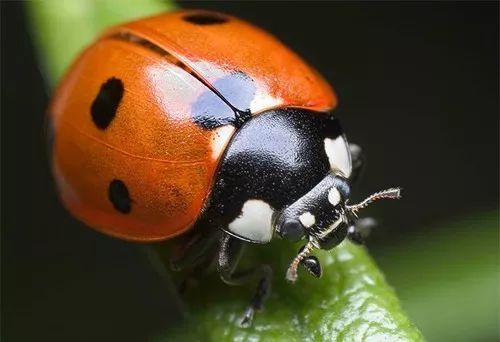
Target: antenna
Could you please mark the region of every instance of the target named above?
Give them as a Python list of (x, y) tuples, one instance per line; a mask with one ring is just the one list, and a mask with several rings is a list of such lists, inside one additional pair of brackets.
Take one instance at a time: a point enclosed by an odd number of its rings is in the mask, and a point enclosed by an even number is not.
[(391, 188), (389, 189), (377, 192), (371, 195), (361, 202), (357, 204), (351, 205), (346, 205), (346, 209), (350, 211), (357, 216), (357, 212), (361, 209), (366, 207), (373, 202), (382, 199), (401, 199), (401, 188)]

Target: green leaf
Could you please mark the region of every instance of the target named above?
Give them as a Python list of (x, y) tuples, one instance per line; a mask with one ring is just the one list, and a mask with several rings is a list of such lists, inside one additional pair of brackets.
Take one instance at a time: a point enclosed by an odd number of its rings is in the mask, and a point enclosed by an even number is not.
[(57, 81), (68, 67), (70, 63), (84, 47), (92, 42), (105, 28), (118, 23), (175, 9), (173, 2), (158, 0), (38, 0), (25, 2), (32, 25), (32, 30), (39, 53), (40, 61), (46, 74), (48, 82), (52, 83)]
[(395, 294), (364, 248), (345, 242), (331, 252), (318, 251), (317, 255), (322, 263), (324, 276), (320, 279), (314, 278), (303, 269), (299, 271), (299, 278), (296, 284), (290, 284), (284, 278), (286, 269), (299, 248), (283, 241), (277, 241), (269, 245), (252, 247), (249, 255), (245, 255), (243, 264), (253, 264), (258, 260), (270, 262), (275, 270), (274, 288), (263, 312), (258, 313), (252, 327), (245, 330), (239, 327), (241, 315), (252, 294), (253, 287), (235, 288), (224, 285), (216, 276), (203, 280), (203, 284), (186, 292), (192, 315), (191, 321), (180, 327), (176, 335), (166, 334), (157, 337), (158, 341), (182, 340), (217, 341), (256, 341), (260, 340), (321, 341), (422, 341), (423, 337), (404, 313)]
[[(247, 264), (260, 260), (271, 263), (276, 270), (273, 293), (266, 305), (266, 310), (257, 316), (252, 328), (244, 329), (239, 327), (239, 317), (252, 293), (253, 289), (251, 285), (241, 288), (234, 288), (223, 285), (217, 276), (208, 277), (198, 288), (188, 292), (187, 298), (192, 316), (177, 332), (176, 339), (181, 340), (212, 340), (216, 341), (269, 340), (312, 341), (318, 340), (373, 341), (422, 341), (422, 337), (403, 312), (394, 292), (365, 250), (345, 242), (331, 253), (319, 252), (325, 276), (319, 281), (302, 271), (298, 282), (292, 286), (284, 280), (285, 269), (297, 251), (297, 247), (278, 241), (270, 245), (253, 247), (253, 254), (246, 255)], [(27, 3), (40, 56), (46, 68), (49, 81), (55, 82), (80, 50), (93, 40), (104, 27), (123, 21), (172, 9), (172, 4), (156, 0), (88, 0), (82, 1), (47, 0), (43, 1), (31, 1)], [(169, 340), (175, 338), (170, 333), (157, 336), (159, 340)]]
[(396, 285), (400, 297), (406, 309), (430, 341), (492, 341), (498, 339), (498, 296), (500, 273), (499, 265), (500, 251), (498, 247), (499, 237), (499, 211), (494, 211), (472, 215), (456, 221), (444, 223), (430, 227), (424, 232), (414, 232), (397, 242), (376, 251), (377, 260), (383, 267), (391, 283)]

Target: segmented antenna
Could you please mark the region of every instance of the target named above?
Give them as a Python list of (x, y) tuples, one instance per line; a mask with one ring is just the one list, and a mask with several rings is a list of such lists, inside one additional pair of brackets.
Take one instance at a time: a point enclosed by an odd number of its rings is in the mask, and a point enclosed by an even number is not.
[(401, 198), (401, 188), (392, 188), (377, 192), (371, 195), (361, 202), (357, 204), (351, 205), (347, 205), (346, 208), (351, 211), (355, 215), (357, 215), (357, 211), (366, 207), (373, 202), (378, 200), (387, 198), (388, 199), (397, 199)]
[(308, 256), (315, 247), (313, 243), (310, 240), (304, 247), (304, 248), (294, 259), (287, 270), (286, 277), (287, 280), (293, 283), (297, 280), (298, 276), (297, 271), (298, 266), (303, 259)]
[[(377, 192), (371, 195), (361, 202), (357, 204), (351, 205), (347, 205), (345, 208), (357, 216), (357, 211), (366, 207), (373, 202), (382, 199), (399, 199), (401, 196), (401, 188), (391, 188), (389, 189)], [(303, 249), (293, 260), (287, 270), (286, 277), (287, 280), (293, 283), (297, 280), (298, 276), (297, 271), (299, 265), (301, 261), (305, 259), (312, 251), (316, 246), (313, 240), (309, 240), (309, 242), (305, 245)]]

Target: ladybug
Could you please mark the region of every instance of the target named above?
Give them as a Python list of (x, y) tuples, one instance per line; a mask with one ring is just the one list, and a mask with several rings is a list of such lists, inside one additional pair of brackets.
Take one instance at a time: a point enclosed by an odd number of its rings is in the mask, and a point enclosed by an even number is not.
[(400, 190), (395, 187), (372, 195), (359, 204), (348, 205), (352, 184), (362, 166), (362, 154), (359, 146), (348, 143), (337, 118), (331, 114), (337, 102), (335, 93), (322, 76), (274, 37), (254, 26), (234, 17), (210, 11), (181, 10), (119, 25), (107, 30), (79, 56), (58, 86), (50, 106), (52, 168), (61, 201), (74, 216), (89, 226), (114, 237), (141, 242), (163, 241), (185, 233), (189, 238), (182, 249), (171, 257), (173, 270), (185, 269), (214, 249), (221, 279), (227, 284), (238, 285), (253, 280), (258, 284), (255, 294), (243, 317), (242, 324), (249, 324), (270, 291), (272, 271), (267, 264), (242, 272), (236, 272), (239, 257), (246, 244), (266, 244), (275, 236), (292, 241), (303, 240), (307, 243), (291, 263), (286, 276), (293, 283), (297, 278), (297, 266), (302, 265), (318, 278), (322, 274), (318, 259), (309, 255), (313, 249), (330, 250), (346, 238), (361, 243), (361, 220), (357, 221), (357, 212), (373, 201), (383, 198), (399, 198)]

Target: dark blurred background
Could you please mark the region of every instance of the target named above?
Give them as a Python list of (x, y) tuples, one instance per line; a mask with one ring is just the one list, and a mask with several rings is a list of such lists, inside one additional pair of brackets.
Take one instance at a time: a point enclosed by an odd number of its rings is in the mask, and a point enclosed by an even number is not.
[[(377, 261), (388, 263), (386, 249), (416, 235), (431, 240), (443, 224), (498, 208), (499, 171), (499, 133), (498, 3), (439, 2), (411, 3), (284, 3), (181, 2), (181, 6), (219, 10), (244, 18), (273, 33), (323, 73), (337, 91), (340, 102), (337, 113), (350, 140), (363, 146), (368, 158), (367, 170), (355, 193), (357, 199), (378, 189), (396, 185), (404, 187), (404, 199), (396, 203), (379, 204), (365, 213), (378, 217), (381, 225), (371, 236), (369, 247)], [(57, 200), (48, 167), (43, 129), (44, 115), (49, 93), (38, 64), (22, 2), (3, 2), (1, 10), (1, 55), (2, 259), (2, 337), (7, 341), (52, 340), (144, 340), (152, 331), (160, 330), (172, 314), (170, 300), (165, 296), (162, 283), (138, 245), (109, 238), (86, 228), (68, 215)], [(495, 242), (498, 248), (498, 226), (493, 225)], [(490, 255), (498, 260), (498, 253)], [(444, 234), (455, 234), (452, 229)]]

